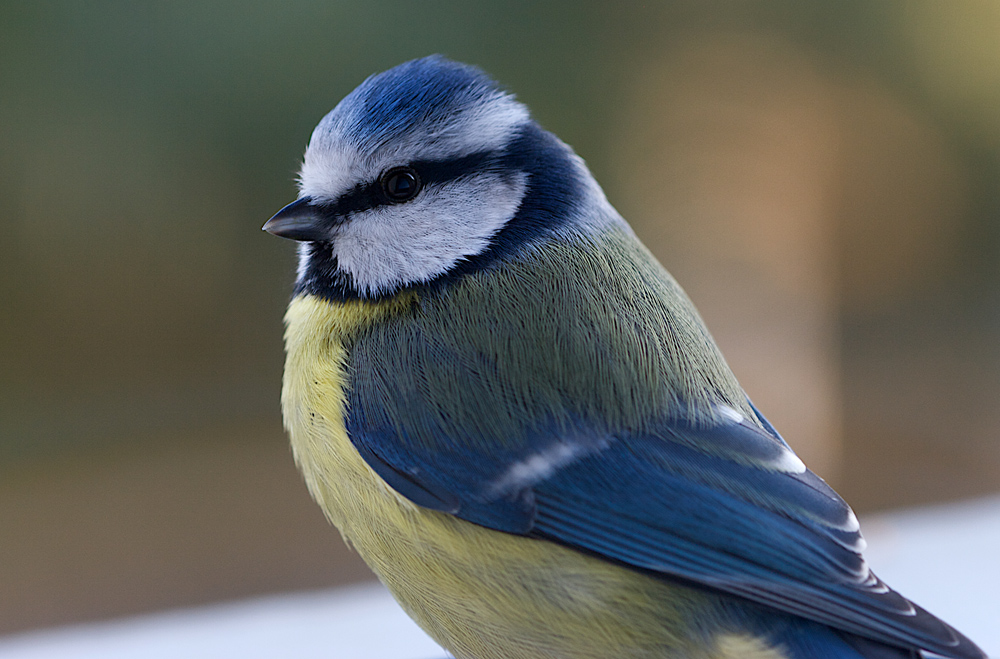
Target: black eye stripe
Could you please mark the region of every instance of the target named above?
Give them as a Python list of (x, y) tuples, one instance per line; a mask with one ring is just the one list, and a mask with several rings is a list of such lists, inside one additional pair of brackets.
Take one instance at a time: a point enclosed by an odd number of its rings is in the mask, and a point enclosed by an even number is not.
[[(586, 181), (568, 148), (554, 136), (530, 122), (519, 129), (502, 151), (483, 152), (448, 160), (426, 160), (409, 162), (426, 183), (438, 184), (475, 174), (490, 173), (506, 178), (524, 174), (527, 184), (516, 213), (492, 239), (487, 250), (457, 265), (428, 283), (410, 282), (376, 294), (360, 291), (350, 276), (340, 269), (329, 242), (305, 243), (310, 251), (305, 271), (296, 285), (296, 293), (308, 292), (329, 300), (378, 299), (390, 296), (407, 287), (430, 293), (499, 261), (510, 258), (527, 244), (569, 222), (579, 212), (578, 201), (586, 197)], [(319, 212), (328, 212), (331, 225), (345, 221), (343, 215), (381, 205), (378, 194), (370, 186), (360, 185)]]
[(334, 203), (315, 203), (316, 208), (329, 218), (332, 223), (338, 223), (344, 216), (376, 207), (383, 204), (380, 185), (377, 181), (373, 183), (364, 185), (360, 184), (348, 192), (342, 195)]
[[(423, 187), (432, 184), (440, 184), (479, 173), (505, 170), (502, 155), (494, 151), (474, 153), (463, 157), (446, 160), (423, 160), (398, 164), (411, 168), (417, 172)], [(341, 196), (333, 203), (317, 204), (318, 208), (334, 222), (340, 221), (344, 216), (383, 206), (389, 206), (398, 203), (387, 197), (381, 183), (382, 171), (375, 180), (359, 185)]]
[(499, 171), (505, 169), (501, 154), (492, 151), (474, 153), (463, 157), (439, 161), (415, 161), (410, 165), (419, 172), (425, 184), (430, 183), (444, 183), (471, 174), (493, 171)]

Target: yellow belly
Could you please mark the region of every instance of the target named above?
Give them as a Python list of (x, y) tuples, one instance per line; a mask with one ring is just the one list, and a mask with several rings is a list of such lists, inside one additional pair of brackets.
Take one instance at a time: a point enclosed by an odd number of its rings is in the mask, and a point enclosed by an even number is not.
[[(415, 300), (409, 295), (378, 303), (352, 302), (334, 304), (305, 295), (293, 300), (286, 317), (286, 365), (282, 398), (283, 413), (296, 459), (311, 493), (327, 515), (419, 625), (459, 659), (605, 659), (687, 657), (706, 658), (782, 659), (783, 653), (737, 631), (711, 627), (720, 600), (702, 591), (671, 585), (551, 543), (489, 530), (448, 515), (417, 507), (387, 486), (365, 463), (350, 442), (345, 427), (345, 342), (366, 325), (407, 309)], [(687, 622), (694, 617), (702, 622), (696, 633)]]

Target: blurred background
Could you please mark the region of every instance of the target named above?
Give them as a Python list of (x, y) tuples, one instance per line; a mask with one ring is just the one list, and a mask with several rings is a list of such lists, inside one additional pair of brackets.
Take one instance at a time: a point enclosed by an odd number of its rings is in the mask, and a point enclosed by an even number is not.
[(989, 0), (667, 2), (653, 3), (561, 2), (160, 2), (17, 0), (0, 6), (0, 633), (258, 594), (361, 581), (371, 577), (311, 502), (292, 462), (280, 421), (281, 319), (294, 279), (294, 246), (260, 232), (264, 220), (295, 196), (294, 175), (313, 125), (365, 76), (435, 51), (485, 68), (531, 107), (536, 118), (584, 156), (613, 203), (691, 294), (748, 392), (804, 459), (862, 513), (1000, 492), (1000, 5)]

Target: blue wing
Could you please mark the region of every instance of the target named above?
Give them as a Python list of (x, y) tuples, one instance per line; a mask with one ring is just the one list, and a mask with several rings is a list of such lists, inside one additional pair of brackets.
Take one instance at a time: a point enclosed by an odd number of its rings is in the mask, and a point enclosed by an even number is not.
[(492, 529), (544, 538), (655, 573), (685, 579), (879, 641), (960, 657), (982, 657), (973, 644), (947, 625), (888, 588), (871, 573), (860, 554), (863, 544), (853, 512), (831, 488), (801, 465), (762, 416), (764, 431), (751, 421), (724, 418), (715, 424), (693, 424), (674, 418), (641, 435), (617, 436), (577, 423), (543, 423), (525, 429), (525, 441), (488, 449), (468, 438), (450, 438), (439, 428), (443, 442), (423, 449), (406, 427), (368, 416), (360, 404), (349, 417), (348, 434), (368, 464), (395, 489), (419, 505), (446, 512)]

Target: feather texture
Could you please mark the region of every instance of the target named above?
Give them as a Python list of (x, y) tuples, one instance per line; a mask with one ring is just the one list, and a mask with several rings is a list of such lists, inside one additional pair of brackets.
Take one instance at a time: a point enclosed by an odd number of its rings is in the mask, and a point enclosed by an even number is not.
[[(286, 365), (281, 405), (296, 457), (313, 497), (416, 621), (459, 659), (618, 659), (906, 659), (925, 651), (959, 659), (984, 657), (971, 641), (887, 587), (867, 568), (857, 517), (833, 490), (807, 469), (743, 392), (687, 296), (626, 226), (573, 150), (530, 120), (527, 110), (477, 69), (431, 56), (367, 79), (316, 127), (302, 167), (300, 200), (271, 219), (268, 230), (304, 241), (295, 295), (286, 317)], [(405, 203), (386, 198), (379, 177), (399, 165), (411, 169), (424, 186)]]
[(823, 481), (788, 458), (790, 451), (758, 418), (684, 294), (630, 234), (610, 224), (605, 233), (554, 242), (506, 263), (504, 269), (455, 284), (445, 295), (427, 295), (403, 314), (369, 326), (354, 339), (348, 362), (348, 436), (380, 477), (414, 502), (496, 530), (540, 537), (658, 574), (689, 580), (882, 642), (964, 656), (963, 636), (890, 590), (870, 572), (860, 554), (863, 544), (852, 511)]

